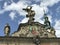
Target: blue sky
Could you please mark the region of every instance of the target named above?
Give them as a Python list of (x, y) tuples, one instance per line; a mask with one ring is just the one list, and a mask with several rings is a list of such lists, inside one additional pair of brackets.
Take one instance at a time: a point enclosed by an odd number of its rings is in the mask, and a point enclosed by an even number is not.
[(26, 11), (25, 13), (22, 9), (28, 6), (29, 5), (33, 6), (32, 11), (33, 9), (36, 13), (35, 18), (34, 16), (35, 20), (36, 21), (43, 24), (44, 23), (43, 16), (44, 12), (43, 11), (44, 9), (47, 14), (49, 18), (49, 20), (51, 23), (51, 24), (55, 29), (57, 37), (60, 37), (60, 0), (0, 0), (0, 36), (4, 36), (4, 25), (5, 27), (6, 23), (10, 23), (9, 24), (11, 27), (11, 34), (15, 31), (17, 31), (18, 27), (18, 26), (20, 23), (24, 23), (28, 21), (28, 18), (24, 17), (26, 16)]

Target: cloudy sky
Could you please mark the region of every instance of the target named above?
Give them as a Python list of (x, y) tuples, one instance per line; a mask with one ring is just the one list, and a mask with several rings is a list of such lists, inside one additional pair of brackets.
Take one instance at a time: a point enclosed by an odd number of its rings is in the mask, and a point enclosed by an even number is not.
[(47, 14), (49, 18), (50, 23), (51, 21), (51, 27), (52, 25), (55, 29), (57, 38), (58, 37), (60, 37), (60, 0), (0, 0), (0, 36), (4, 36), (4, 25), (5, 27), (6, 23), (10, 23), (9, 24), (11, 27), (11, 34), (15, 31), (17, 30), (18, 26), (20, 23), (24, 23), (28, 21), (28, 18), (24, 17), (26, 16), (26, 11), (25, 13), (22, 9), (27, 7), (29, 4), (29, 6), (33, 6), (32, 10), (34, 10), (36, 14), (34, 18), (36, 19), (34, 20), (43, 24), (44, 22), (43, 17), (44, 11), (43, 11), (44, 9)]

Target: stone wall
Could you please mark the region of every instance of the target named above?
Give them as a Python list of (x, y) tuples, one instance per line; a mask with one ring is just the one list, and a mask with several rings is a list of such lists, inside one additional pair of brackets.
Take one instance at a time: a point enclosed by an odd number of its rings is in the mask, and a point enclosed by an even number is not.
[[(29, 37), (30, 38), (22, 37), (0, 37), (0, 45), (36, 45), (34, 42), (33, 38)], [(38, 45), (60, 45), (60, 38), (39, 38), (40, 44)]]

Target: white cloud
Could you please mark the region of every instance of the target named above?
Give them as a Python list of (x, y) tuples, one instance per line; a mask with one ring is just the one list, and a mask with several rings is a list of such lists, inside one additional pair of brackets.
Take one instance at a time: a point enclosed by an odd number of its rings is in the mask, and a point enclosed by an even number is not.
[(56, 30), (60, 30), (60, 20), (55, 20), (55, 24), (54, 27)]
[(7, 6), (7, 2), (5, 2), (4, 5), (5, 8)]
[(60, 1), (60, 0), (41, 0), (41, 5), (39, 6), (52, 6)]
[(56, 32), (56, 36), (59, 37), (60, 37), (60, 20), (55, 20), (55, 23), (54, 28)]
[(35, 18), (39, 17), (38, 18), (44, 17), (43, 16), (44, 12), (43, 11), (43, 7), (38, 6), (40, 5), (35, 4), (33, 5), (31, 6), (33, 6), (32, 10), (34, 10), (36, 14), (35, 13)]
[(12, 20), (14, 20), (14, 19), (16, 16), (15, 12), (11, 12), (9, 15)]
[(35, 12), (35, 18), (34, 16), (35, 20), (36, 21), (37, 21), (41, 23), (43, 23), (41, 20), (42, 16), (43, 18), (44, 11), (43, 13), (43, 8), (36, 4), (35, 4), (31, 6), (33, 6), (32, 10), (36, 11)]
[[(28, 4), (25, 3), (27, 2), (23, 2), (19, 1), (18, 3), (14, 3), (14, 1), (11, 5), (7, 5), (7, 2), (4, 3), (4, 8), (3, 6), (4, 10), (3, 8), (2, 13), (4, 13), (6, 11), (15, 10), (21, 14), (21, 15), (25, 15), (24, 12), (25, 13), (22, 9), (26, 7)], [(1, 10), (0, 12), (1, 14)], [(22, 12), (23, 12), (24, 13), (22, 13)]]
[[(25, 3), (28, 1), (20, 1), (17, 3), (12, 2), (11, 5), (7, 5), (7, 2), (4, 3), (4, 7), (3, 8), (5, 9), (0, 10), (0, 14), (4, 13), (6, 11), (12, 11), (10, 10), (15, 11), (21, 15), (25, 16), (26, 14), (26, 12), (21, 9), (28, 7), (26, 6), (29, 4)], [(12, 21), (13, 20), (15, 16), (13, 11), (11, 14), (8, 15), (11, 17)], [(12, 13), (13, 16), (11, 16)]]
[(18, 24), (23, 23), (29, 22), (28, 21), (29, 18), (25, 18), (21, 21), (22, 22), (18, 21)]
[(59, 37), (60, 37), (60, 30), (56, 30), (56, 36)]
[(60, 15), (60, 6), (58, 6), (56, 10), (57, 14), (56, 16), (58, 16), (59, 13)]

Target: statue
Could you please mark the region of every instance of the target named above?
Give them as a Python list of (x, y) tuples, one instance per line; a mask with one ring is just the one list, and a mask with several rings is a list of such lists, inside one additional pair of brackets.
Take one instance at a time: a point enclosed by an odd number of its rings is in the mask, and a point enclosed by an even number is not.
[(45, 22), (44, 20), (45, 29), (50, 29), (51, 28), (50, 21), (49, 21), (46, 13), (45, 12), (44, 10), (44, 18)]
[(10, 27), (8, 23), (5, 25), (4, 31), (5, 35), (5, 36), (9, 36), (10, 32)]
[(27, 6), (27, 8), (22, 10), (25, 10), (28, 14), (27, 13), (26, 17), (29, 17), (29, 21), (27, 22), (34, 22), (34, 18), (33, 18), (35, 15), (35, 11), (31, 9), (33, 8), (31, 6)]

